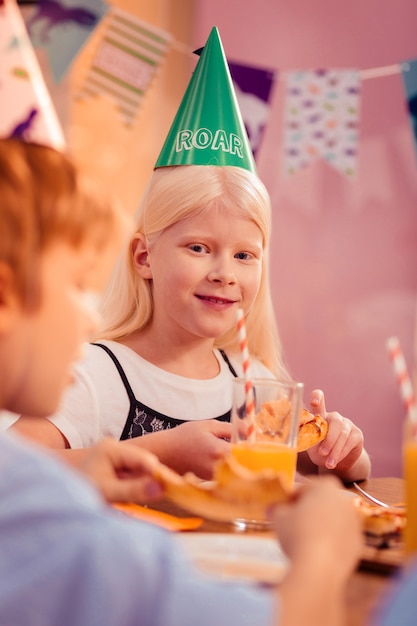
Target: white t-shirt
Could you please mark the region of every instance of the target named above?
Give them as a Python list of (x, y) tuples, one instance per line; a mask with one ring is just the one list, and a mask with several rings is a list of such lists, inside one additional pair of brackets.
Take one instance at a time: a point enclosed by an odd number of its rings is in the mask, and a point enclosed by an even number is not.
[[(59, 412), (49, 418), (64, 435), (72, 448), (90, 447), (106, 436), (120, 438), (129, 413), (130, 403), (125, 387), (113, 361), (103, 349), (86, 343), (84, 359), (75, 367), (75, 382), (66, 392)], [(204, 380), (187, 378), (170, 373), (157, 367), (144, 359), (128, 347), (113, 341), (99, 341), (112, 351), (122, 367), (137, 400), (161, 414), (185, 421), (210, 419), (224, 414), (231, 409), (232, 383), (233, 375), (219, 351), (214, 350), (220, 366), (220, 373), (213, 378)], [(261, 363), (253, 358), (251, 362), (251, 374), (253, 378), (273, 378), (272, 373)], [(243, 376), (240, 356), (227, 355), (238, 376)]]

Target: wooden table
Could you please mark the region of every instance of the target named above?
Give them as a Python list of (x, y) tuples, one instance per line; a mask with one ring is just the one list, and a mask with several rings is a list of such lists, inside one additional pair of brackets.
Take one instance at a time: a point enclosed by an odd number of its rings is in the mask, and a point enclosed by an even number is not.
[[(394, 548), (380, 549), (365, 547), (362, 560), (349, 582), (347, 589), (347, 619), (346, 626), (364, 626), (368, 624), (369, 616), (391, 585), (392, 578), (401, 567), (404, 559), (401, 546)], [(360, 483), (361, 487), (381, 500), (393, 504), (404, 501), (404, 487), (403, 480), (399, 478), (373, 478)], [(231, 533), (235, 532), (234, 525), (205, 520), (200, 528), (191, 532)], [(191, 515), (170, 502), (163, 501), (151, 506), (156, 509), (179, 516), (188, 516)], [(349, 491), (355, 491), (354, 487), (350, 487)]]

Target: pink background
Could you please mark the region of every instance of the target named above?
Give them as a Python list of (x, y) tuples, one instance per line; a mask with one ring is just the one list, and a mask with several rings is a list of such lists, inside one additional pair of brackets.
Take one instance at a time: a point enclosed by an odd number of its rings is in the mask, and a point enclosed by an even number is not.
[[(373, 475), (401, 475), (401, 433), (404, 411), (385, 346), (387, 337), (397, 334), (403, 347), (409, 367), (414, 371), (417, 265), (417, 162), (405, 103), (401, 74), (363, 80), (358, 178), (351, 182), (321, 160), (287, 180), (281, 173), (282, 117), (284, 75), (278, 76), (272, 96), (272, 107), (263, 142), (258, 155), (258, 170), (272, 197), (274, 220), (271, 263), (274, 303), (289, 368), (293, 376), (305, 382), (305, 401), (314, 387), (325, 390), (328, 410), (337, 410), (354, 421), (362, 428), (373, 463)], [(199, 0), (196, 4), (193, 46), (201, 47), (213, 26), (218, 26), (227, 56), (232, 60), (282, 72), (299, 69), (336, 68), (370, 69), (394, 65), (417, 57), (417, 4), (414, 0), (352, 0), (343, 3), (332, 0), (227, 0)]]

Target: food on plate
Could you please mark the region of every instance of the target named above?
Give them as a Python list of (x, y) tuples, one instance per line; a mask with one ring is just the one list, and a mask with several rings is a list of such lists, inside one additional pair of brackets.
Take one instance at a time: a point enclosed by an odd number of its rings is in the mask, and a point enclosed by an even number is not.
[[(202, 517), (217, 521), (230, 522), (240, 518), (261, 521), (267, 520), (266, 513), (270, 506), (292, 500), (297, 497), (297, 490), (288, 489), (278, 473), (270, 469), (254, 472), (239, 464), (233, 456), (226, 456), (219, 460), (215, 466), (213, 481), (206, 482), (189, 472), (182, 476), (164, 465), (158, 463), (154, 475), (162, 484), (167, 498), (182, 508)], [(386, 547), (401, 540), (406, 521), (405, 509), (393, 507), (387, 508), (367, 503), (361, 496), (354, 496), (352, 502), (360, 516), (367, 543), (380, 547)]]
[(155, 476), (163, 485), (166, 497), (186, 510), (209, 519), (229, 522), (238, 518), (253, 519), (261, 521), (266, 520), (266, 513), (269, 506), (291, 499), (293, 492), (285, 488), (279, 474), (270, 470), (265, 470), (255, 473), (241, 466), (233, 457), (227, 456), (218, 461), (215, 467), (213, 481), (204, 482), (190, 472), (182, 477), (169, 468), (160, 464), (155, 471)]
[(377, 546), (388, 546), (394, 543), (398, 543), (402, 538), (403, 531), (406, 524), (406, 512), (405, 508), (392, 507), (388, 508), (368, 503), (362, 497), (358, 496), (354, 498), (354, 503), (361, 517), (364, 532), (367, 538), (367, 542)]
[[(291, 404), (288, 399), (284, 398), (279, 400), (270, 401), (263, 403), (260, 411), (255, 415), (255, 423), (258, 441), (265, 441), (272, 440), (277, 441), (280, 437), (283, 441), (288, 437), (289, 417), (291, 409)], [(299, 417), (299, 427), (297, 445), (297, 452), (304, 451), (316, 445), (326, 437), (328, 429), (328, 424), (326, 420), (319, 415), (312, 414), (307, 409), (303, 408), (300, 412)]]
[[(195, 514), (218, 521), (232, 521), (238, 518), (252, 519), (260, 521), (266, 520), (266, 512), (270, 506), (293, 498), (293, 490), (286, 486), (285, 479), (280, 473), (271, 469), (266, 469), (254, 472), (240, 464), (231, 454), (219, 460), (215, 465), (213, 481), (204, 482), (190, 471), (182, 476), (162, 464), (158, 466), (155, 476), (163, 484), (166, 497), (183, 508)], [(257, 439), (268, 441), (273, 433), (275, 442), (277, 429), (283, 440), (285, 438), (289, 421), (287, 417), (291, 408), (290, 402), (284, 399), (264, 403), (261, 410), (255, 417), (257, 432)], [(328, 426), (326, 420), (303, 409), (300, 416), (297, 451), (305, 450), (315, 445), (325, 438)]]

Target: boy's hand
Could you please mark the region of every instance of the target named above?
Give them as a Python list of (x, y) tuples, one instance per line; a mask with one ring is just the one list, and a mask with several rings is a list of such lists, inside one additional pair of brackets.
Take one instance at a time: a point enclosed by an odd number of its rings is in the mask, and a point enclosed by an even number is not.
[(107, 501), (112, 502), (147, 502), (159, 499), (163, 494), (162, 485), (152, 477), (154, 469), (159, 462), (157, 458), (149, 452), (134, 446), (127, 446), (121, 442), (109, 438), (103, 440), (98, 444), (87, 451), (83, 459), (78, 465), (78, 469), (91, 479)]
[(316, 564), (328, 558), (330, 563), (330, 567), (336, 569), (343, 568), (347, 571), (352, 570), (358, 558), (362, 544), (362, 537), (360, 519), (351, 499), (343, 492), (340, 482), (335, 478), (327, 476), (313, 478), (300, 488), (294, 500), (287, 503), (277, 505), (271, 515), (277, 529), (280, 543), (291, 560), (300, 560), (317, 559)]
[(270, 515), (275, 523), (280, 543), (291, 560), (291, 564), (283, 580), (277, 589), (279, 595), (280, 611), (279, 623), (283, 626), (292, 626), (296, 624), (319, 624), (323, 626), (341, 625), (345, 623), (345, 594), (346, 584), (358, 561), (363, 543), (360, 520), (351, 500), (339, 489), (336, 479), (327, 476), (313, 479), (299, 490), (298, 496), (293, 502), (277, 505)]

